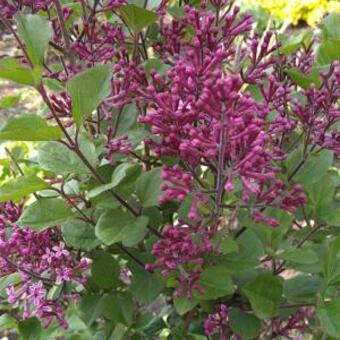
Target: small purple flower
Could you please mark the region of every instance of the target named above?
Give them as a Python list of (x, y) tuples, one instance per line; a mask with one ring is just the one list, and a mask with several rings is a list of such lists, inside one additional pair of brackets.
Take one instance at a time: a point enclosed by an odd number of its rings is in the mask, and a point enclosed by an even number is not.
[(38, 281), (37, 283), (33, 283), (29, 286), (27, 296), (26, 298), (36, 305), (39, 305), (44, 298), (45, 298), (47, 294), (47, 290), (44, 288), (43, 283), (42, 281)]
[(54, 252), (54, 256), (58, 259), (69, 256), (70, 252), (65, 248), (65, 244), (61, 242), (60, 242), (59, 246), (56, 246), (52, 247), (52, 248)]

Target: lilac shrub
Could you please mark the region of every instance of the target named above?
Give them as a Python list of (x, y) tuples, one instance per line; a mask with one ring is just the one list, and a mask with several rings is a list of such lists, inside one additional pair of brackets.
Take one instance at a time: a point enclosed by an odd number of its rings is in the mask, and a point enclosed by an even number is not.
[(12, 143), (5, 146), (9, 161), (5, 163), (1, 186), (0, 296), (6, 303), (7, 317), (15, 326), (6, 326), (10, 333), (19, 332), (21, 336), (102, 338), (137, 339), (266, 339), (339, 338), (339, 272), (337, 264), (339, 249), (339, 173), (337, 167), (339, 152), (340, 36), (336, 28), (340, 20), (338, 15), (331, 14), (324, 18), (317, 32), (307, 32), (290, 37), (269, 29), (262, 33), (256, 31), (252, 16), (228, 0), (194, 1), (78, 1), (67, 3), (62, 1), (18, 2), (0, 1), (0, 19), (17, 44), (18, 58), (3, 58), (0, 63), (0, 77), (34, 88), (43, 101), (43, 107), (40, 114), (19, 114), (0, 127), (0, 141), (32, 142), (35, 153), (20, 155)]

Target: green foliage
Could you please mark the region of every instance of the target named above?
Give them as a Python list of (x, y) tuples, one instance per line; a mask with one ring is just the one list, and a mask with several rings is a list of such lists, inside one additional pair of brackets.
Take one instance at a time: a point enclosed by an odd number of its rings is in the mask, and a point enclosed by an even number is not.
[(0, 296), (2, 297), (6, 296), (6, 294), (5, 292), (7, 287), (11, 285), (14, 285), (20, 282), (20, 277), (18, 273), (14, 273), (7, 275), (0, 278)]
[(340, 302), (339, 300), (327, 303), (319, 302), (317, 310), (317, 313), (321, 323), (322, 329), (329, 335), (339, 340), (340, 336), (340, 325), (338, 321), (340, 317)]
[(278, 311), (278, 306), (281, 300), (283, 289), (282, 284), (279, 278), (273, 276), (269, 273), (265, 273), (259, 275), (253, 280), (247, 283), (243, 289), (245, 294), (249, 300), (252, 307), (256, 316), (263, 319), (277, 315)]
[[(82, 161), (77, 154), (76, 154), (65, 145), (57, 142), (44, 142), (39, 145), (38, 150), (38, 158), (39, 164), (42, 168), (57, 174), (89, 174), (90, 172), (89, 168)], [(90, 141), (84, 139), (82, 142), (81, 147), (87, 159), (94, 165), (96, 161), (96, 153), (95, 149), (93, 145)]]
[(5, 97), (1, 99), (0, 100), (0, 108), (5, 109), (11, 108), (12, 107), (19, 103), (20, 99), (21, 99), (21, 95), (19, 94), (15, 95), (10, 95)]
[[(231, 295), (235, 290), (231, 276), (228, 268), (226, 268), (221, 266), (217, 266), (204, 270), (199, 279), (199, 283), (203, 288), (206, 293), (202, 295), (198, 293), (193, 295), (197, 298), (201, 300), (210, 300), (218, 298), (227, 295)], [(218, 281), (216, 278), (219, 277)]]
[(40, 334), (42, 329), (41, 325), (38, 319), (34, 317), (33, 317), (26, 320), (22, 321), (18, 324), (19, 333), (21, 336), (23, 340), (35, 340), (40, 338)]
[(101, 288), (105, 288), (106, 289), (114, 287), (118, 282), (118, 278), (120, 269), (119, 265), (110, 254), (103, 252), (98, 252), (100, 253), (95, 253), (91, 271), (94, 282)]
[(330, 65), (333, 60), (340, 60), (340, 33), (339, 29), (340, 21), (340, 14), (333, 13), (326, 17), (321, 24), (321, 43), (318, 48), (316, 58), (317, 63), (320, 65)]
[(279, 257), (285, 260), (297, 263), (304, 264), (312, 264), (318, 262), (318, 258), (317, 254), (310, 248), (306, 247), (304, 248), (292, 249), (288, 249), (283, 252), (283, 253), (279, 255)]
[(139, 177), (136, 183), (136, 192), (144, 208), (153, 206), (158, 205), (159, 201), (158, 200), (162, 192), (160, 188), (161, 182), (160, 176), (161, 174), (161, 168), (154, 168), (154, 169), (144, 173)]
[(164, 283), (162, 279), (156, 273), (154, 274), (149, 273), (139, 266), (133, 263), (129, 263), (129, 268), (132, 272), (133, 275), (131, 287), (131, 291), (135, 299), (136, 299), (142, 303), (146, 304), (150, 304), (160, 295), (164, 288)]
[(94, 228), (87, 223), (79, 220), (73, 220), (66, 222), (62, 223), (62, 231), (63, 237), (68, 245), (75, 248), (82, 249), (89, 251), (98, 246), (100, 242), (95, 235)]
[(38, 200), (26, 208), (23, 214), (20, 218), (18, 222), (19, 226), (25, 227), (30, 226), (34, 230), (43, 230), (49, 227), (53, 226), (57, 226), (65, 222), (70, 219), (74, 216), (73, 212), (63, 200), (56, 198), (45, 198)]
[(245, 339), (253, 339), (257, 336), (260, 331), (261, 327), (261, 321), (253, 315), (248, 313), (243, 312), (237, 308), (233, 308), (229, 314), (230, 326), (233, 331), (240, 336)]
[(11, 59), (7, 58), (0, 61), (0, 78), (2, 78), (10, 80), (20, 84), (34, 86), (32, 87), (37, 87), (40, 83), (42, 75), (43, 70), (40, 66), (36, 66), (32, 69), (25, 67), (15, 59)]
[(139, 165), (126, 163), (122, 163), (116, 167), (112, 175), (110, 183), (98, 186), (92, 189), (89, 193), (89, 197), (92, 198), (97, 196), (109, 190), (117, 187), (126, 190), (131, 186), (133, 186), (135, 178), (140, 174), (140, 169)]
[(134, 307), (132, 299), (130, 295), (126, 293), (121, 294), (109, 295), (103, 297), (102, 302), (102, 311), (103, 315), (112, 321), (117, 322), (129, 326), (132, 324), (133, 318)]
[(301, 47), (303, 46), (306, 47), (310, 41), (312, 34), (311, 32), (303, 32), (298, 34), (289, 36), (282, 35), (280, 38), (283, 40), (281, 43), (282, 44), (279, 50), (279, 51), (285, 55), (290, 55)]
[(78, 125), (94, 110), (95, 110), (105, 97), (110, 93), (111, 71), (111, 64), (105, 65), (98, 65), (80, 73), (67, 82), (67, 89), (72, 101), (72, 112), (74, 120)]
[(291, 302), (297, 302), (295, 303), (304, 302), (311, 302), (309, 301), (315, 302), (317, 294), (322, 290), (323, 281), (320, 277), (316, 276), (308, 275), (299, 275), (295, 277), (284, 281), (284, 288), (283, 286), (284, 296)]
[(21, 14), (16, 15), (16, 20), (18, 27), (19, 34), (25, 43), (26, 47), (27, 53), (33, 65), (42, 65), (44, 61), (44, 57), (50, 40), (52, 36), (52, 29), (50, 23), (42, 17), (38, 15), (29, 14), (25, 15)]
[(5, 125), (1, 127), (0, 132), (0, 140), (15, 141), (45, 141), (56, 140), (60, 139), (61, 135), (60, 129), (56, 126), (49, 126), (43, 118), (33, 114), (22, 114), (22, 115), (11, 118)]
[(77, 309), (79, 314), (81, 318), (85, 323), (86, 325), (90, 326), (97, 320), (101, 313), (101, 302), (102, 296), (98, 294), (94, 294), (90, 295), (84, 295), (77, 303)]
[(286, 71), (286, 72), (295, 83), (299, 86), (307, 90), (313, 83), (318, 89), (321, 85), (321, 79), (319, 75), (321, 69), (317, 68), (313, 68), (307, 75), (301, 72), (298, 68), (292, 68)]
[(131, 242), (131, 237), (137, 237), (135, 233), (143, 233), (148, 222), (148, 218), (144, 216), (137, 217), (137, 218), (131, 215), (120, 210), (113, 210), (105, 212), (101, 215), (96, 225), (95, 230), (96, 235), (103, 243), (107, 245), (111, 245), (118, 242), (124, 241)]
[(198, 305), (199, 301), (195, 299), (191, 298), (190, 300), (187, 298), (182, 296), (180, 297), (175, 297), (174, 300), (174, 307), (176, 311), (179, 315), (184, 315)]
[(324, 150), (316, 154), (312, 154), (307, 160), (295, 177), (295, 180), (300, 183), (306, 185), (310, 185), (316, 183), (321, 177), (325, 175), (331, 166), (333, 161), (333, 153), (328, 150)]
[(118, 9), (121, 14), (123, 19), (133, 31), (135, 34), (154, 23), (159, 17), (153, 12), (135, 5), (131, 4), (132, 5), (122, 6), (118, 8)]
[(40, 191), (48, 187), (47, 183), (41, 179), (33, 175), (27, 175), (12, 180), (4, 184), (0, 188), (0, 202), (3, 202), (11, 200), (17, 201), (17, 200), (35, 192)]
[(2, 314), (0, 317), (0, 329), (3, 331), (12, 331), (16, 329), (17, 325), (17, 321), (12, 317), (8, 314)]

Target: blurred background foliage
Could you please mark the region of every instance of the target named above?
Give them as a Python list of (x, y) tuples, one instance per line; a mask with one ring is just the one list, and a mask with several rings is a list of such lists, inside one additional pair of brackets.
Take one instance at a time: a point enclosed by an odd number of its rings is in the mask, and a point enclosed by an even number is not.
[(251, 0), (240, 0), (239, 2), (242, 7), (249, 9), (254, 13), (256, 18), (260, 24), (267, 21), (269, 17), (276, 20), (285, 27), (291, 25), (297, 25), (301, 23), (307, 23), (309, 26), (314, 27), (318, 24), (325, 14), (333, 12), (340, 12), (340, 0), (331, 1), (325, 0)]

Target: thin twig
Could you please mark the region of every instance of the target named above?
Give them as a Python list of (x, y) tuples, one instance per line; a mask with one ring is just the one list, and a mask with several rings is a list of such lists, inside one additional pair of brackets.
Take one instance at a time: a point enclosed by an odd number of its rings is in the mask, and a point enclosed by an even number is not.
[(58, 19), (61, 29), (62, 34), (65, 42), (65, 44), (70, 61), (72, 65), (75, 65), (75, 59), (73, 53), (71, 49), (71, 43), (69, 35), (64, 18), (62, 13), (62, 9), (59, 1), (56, 2), (56, 7)]

